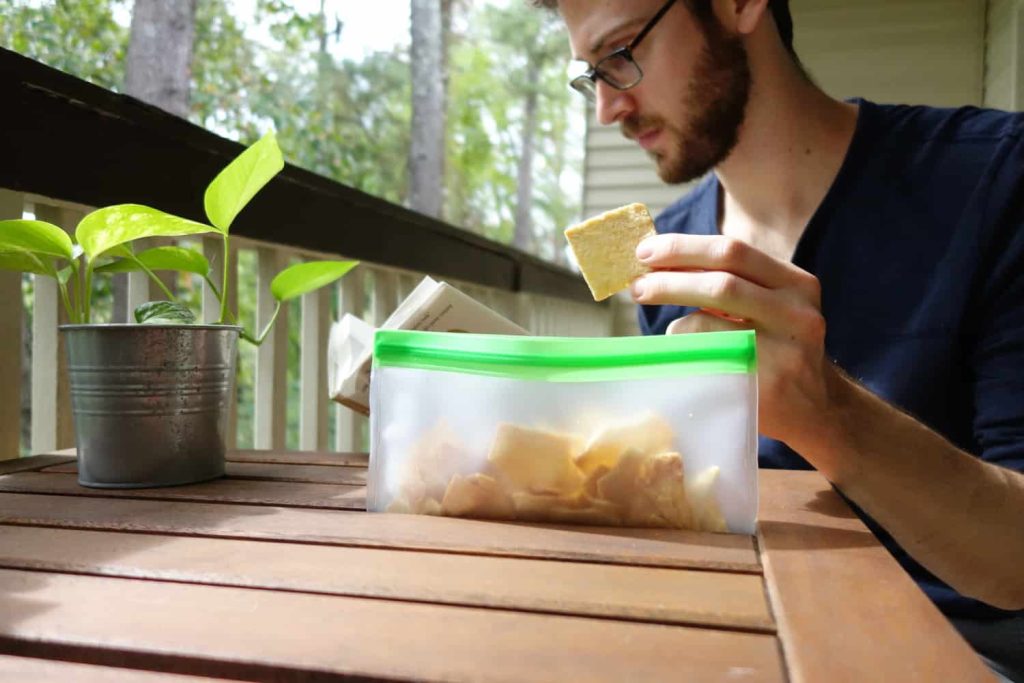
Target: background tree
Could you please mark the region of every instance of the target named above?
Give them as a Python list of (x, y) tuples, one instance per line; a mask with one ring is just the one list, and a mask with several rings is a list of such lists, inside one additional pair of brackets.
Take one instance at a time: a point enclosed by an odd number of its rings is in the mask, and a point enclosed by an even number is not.
[(134, 0), (126, 62), (124, 92), (182, 117), (187, 117), (189, 113), (190, 80), (195, 30), (196, 0)]
[(442, 17), (442, 0), (411, 0), (411, 52), (410, 56), (412, 103), (412, 119), (411, 142), (408, 156), (410, 177), (408, 203), (411, 208), (429, 216), (440, 217), (443, 204), (444, 133), (445, 129), (444, 54), (444, 33)]

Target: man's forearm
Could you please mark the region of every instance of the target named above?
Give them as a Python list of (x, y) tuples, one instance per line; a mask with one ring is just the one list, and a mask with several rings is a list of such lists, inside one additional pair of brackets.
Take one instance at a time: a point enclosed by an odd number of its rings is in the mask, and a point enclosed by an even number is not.
[(832, 405), (821, 424), (791, 446), (811, 462), (845, 494), (882, 525), (913, 558), (962, 593), (1004, 609), (1024, 609), (1024, 475), (985, 462), (956, 448), (947, 440), (837, 371), (830, 380)]

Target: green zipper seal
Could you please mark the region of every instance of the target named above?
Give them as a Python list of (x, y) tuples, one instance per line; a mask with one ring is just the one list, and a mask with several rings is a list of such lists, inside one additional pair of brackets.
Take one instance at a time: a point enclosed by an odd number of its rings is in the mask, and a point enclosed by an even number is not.
[(583, 338), (514, 336), (391, 330), (377, 330), (374, 342), (373, 366), (410, 368), (492, 376), (516, 379), (573, 382), (588, 382), (677, 377), (699, 375), (754, 373), (756, 369), (756, 338), (753, 330), (633, 337)]

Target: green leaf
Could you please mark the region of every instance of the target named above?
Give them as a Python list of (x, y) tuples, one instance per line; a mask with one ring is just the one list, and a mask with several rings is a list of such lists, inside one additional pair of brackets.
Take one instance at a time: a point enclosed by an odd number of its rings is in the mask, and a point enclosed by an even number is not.
[(215, 231), (210, 226), (178, 217), (146, 206), (133, 204), (123, 204), (103, 208), (92, 212), (83, 218), (76, 228), (76, 237), (89, 259), (93, 260), (110, 249), (141, 238), (160, 236), (170, 237), (206, 233)]
[(52, 263), (36, 254), (23, 250), (0, 252), (0, 270), (13, 271), (46, 275), (56, 278), (56, 273)]
[(269, 132), (243, 152), (222, 170), (208, 186), (204, 198), (204, 206), (207, 217), (212, 224), (223, 233), (227, 233), (233, 220), (259, 190), (267, 184), (284, 166), (282, 155), (273, 132)]
[(57, 279), (61, 285), (66, 285), (72, 276), (74, 272), (73, 268), (70, 266), (68, 266), (57, 272)]
[(143, 269), (142, 265), (151, 270), (166, 270), (195, 273), (201, 276), (207, 276), (210, 270), (209, 262), (203, 254), (195, 250), (176, 246), (162, 246), (143, 251), (133, 258), (123, 258), (95, 269), (96, 273), (134, 272)]
[(270, 287), (272, 295), (279, 301), (288, 301), (331, 283), (340, 278), (357, 265), (359, 261), (318, 261), (293, 265), (280, 272), (272, 281)]
[(0, 222), (0, 252), (27, 251), (59, 258), (74, 259), (74, 247), (70, 236), (62, 229), (52, 224), (43, 221), (29, 220), (5, 220)]
[(134, 314), (136, 321), (143, 324), (159, 324), (186, 325), (195, 323), (195, 317), (192, 311), (185, 305), (177, 302), (163, 301), (143, 303), (135, 309)]

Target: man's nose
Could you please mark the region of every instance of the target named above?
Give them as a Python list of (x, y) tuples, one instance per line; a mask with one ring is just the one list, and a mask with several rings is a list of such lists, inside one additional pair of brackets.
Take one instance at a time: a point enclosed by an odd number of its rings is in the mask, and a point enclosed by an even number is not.
[(595, 84), (596, 88), (595, 95), (595, 112), (598, 122), (602, 125), (610, 125), (629, 115), (635, 108), (635, 102), (629, 91), (618, 90), (598, 78)]

